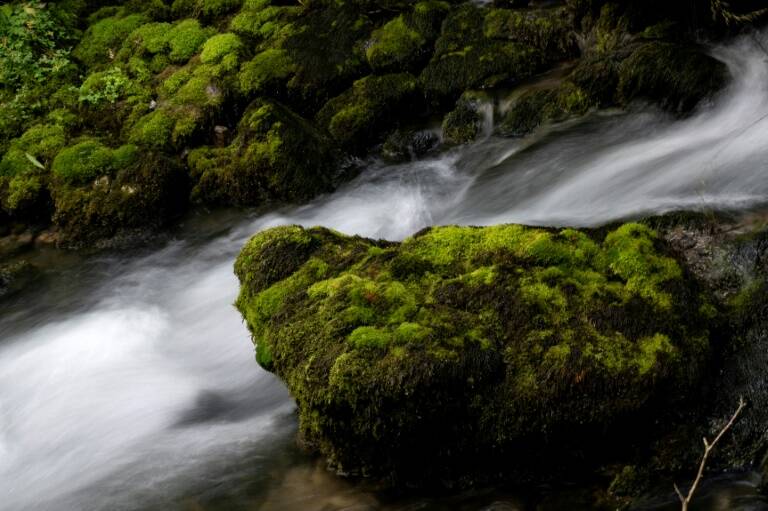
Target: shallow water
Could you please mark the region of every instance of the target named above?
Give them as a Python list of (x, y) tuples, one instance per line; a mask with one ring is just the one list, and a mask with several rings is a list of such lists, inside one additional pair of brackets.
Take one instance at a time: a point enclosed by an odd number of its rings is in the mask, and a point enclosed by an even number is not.
[[(248, 334), (232, 304), (237, 291), (231, 263), (245, 240), (257, 230), (280, 224), (326, 225), (344, 232), (399, 240), (426, 225), (514, 223), (593, 226), (621, 218), (682, 208), (745, 209), (768, 203), (768, 58), (750, 36), (713, 52), (729, 64), (735, 82), (719, 98), (685, 121), (675, 121), (658, 112), (596, 114), (519, 141), (488, 136), (477, 143), (430, 159), (393, 166), (373, 161), (359, 177), (332, 194), (302, 206), (249, 216), (224, 214), (192, 219), (157, 250), (57, 261), (35, 291), (3, 303), (0, 318), (0, 510), (147, 509), (394, 510), (439, 509), (579, 509), (567, 492), (561, 502), (544, 489), (475, 492), (454, 497), (393, 499), (334, 477), (295, 449), (293, 405), (281, 383), (256, 366)], [(706, 509), (768, 509), (748, 476), (713, 481)], [(647, 502), (646, 509), (677, 509), (671, 494)]]

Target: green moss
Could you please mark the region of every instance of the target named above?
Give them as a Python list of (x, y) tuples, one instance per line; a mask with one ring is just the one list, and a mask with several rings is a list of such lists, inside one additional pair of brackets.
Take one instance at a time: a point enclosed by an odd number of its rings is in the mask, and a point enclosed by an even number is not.
[(402, 15), (393, 19), (377, 30), (373, 32), (366, 50), (366, 57), (369, 63), (374, 70), (396, 69), (401, 70), (407, 67), (419, 58), (419, 54), (426, 42), (425, 38), (417, 31), (407, 26)]
[(204, 63), (209, 63), (213, 64), (222, 62), (222, 60), (234, 58), (235, 62), (239, 61), (239, 56), (243, 49), (243, 45), (241, 40), (236, 34), (230, 33), (225, 33), (216, 35), (207, 40), (203, 48), (201, 55), (201, 61)]
[(455, 109), (447, 114), (443, 120), (442, 127), (443, 140), (450, 144), (464, 144), (473, 141), (479, 135), (482, 125), (482, 117), (478, 110), (478, 102), (467, 99), (460, 99), (457, 104)]
[(73, 51), (73, 55), (84, 63), (90, 68), (93, 68), (107, 64), (114, 60), (118, 51), (132, 32), (149, 21), (145, 16), (138, 14), (132, 14), (124, 17), (118, 16), (108, 17), (97, 22), (89, 27), (80, 43)]
[(7, 195), (2, 202), (2, 208), (13, 214), (34, 208), (40, 200), (41, 193), (45, 190), (42, 177), (34, 174), (18, 174), (9, 180), (8, 185)]
[(203, 28), (197, 20), (187, 19), (176, 24), (166, 33), (166, 39), (169, 50), (169, 57), (172, 63), (183, 63), (187, 61), (195, 54), (199, 51), (203, 44), (212, 34), (212, 30)]
[(172, 143), (172, 137), (175, 124), (175, 119), (166, 112), (161, 110), (157, 110), (146, 115), (139, 119), (135, 126), (133, 126), (129, 134), (129, 143), (162, 149), (169, 147)]
[(52, 166), (53, 175), (65, 182), (72, 184), (83, 184), (112, 171), (113, 167), (113, 151), (96, 140), (85, 140), (61, 151), (54, 160)]
[(300, 14), (301, 8), (297, 6), (278, 6), (268, 5), (269, 2), (263, 2), (259, 5), (250, 5), (247, 1), (245, 7), (230, 21), (230, 29), (236, 33), (260, 41), (280, 38), (280, 33), (290, 33), (290, 21)]
[(642, 224), (626, 224), (607, 236), (605, 242), (606, 251), (605, 256), (605, 261), (611, 271), (626, 281), (626, 289), (653, 303), (660, 309), (669, 309), (672, 305), (672, 296), (663, 290), (663, 284), (681, 279), (683, 273), (675, 260), (668, 257), (657, 255), (654, 244), (656, 239), (654, 232)]
[(543, 66), (546, 60), (543, 52), (535, 47), (519, 42), (487, 38), (484, 32), (484, 21), (485, 11), (469, 3), (453, 10), (444, 21), (441, 35), (435, 43), (435, 52), (430, 62), (422, 72), (420, 78), (427, 93), (435, 100), (454, 99), (465, 90), (491, 87), (514, 83), (530, 76)]
[(414, 102), (417, 86), (415, 78), (411, 74), (402, 73), (379, 76), (369, 76), (356, 81), (351, 88), (339, 96), (329, 101), (320, 111), (317, 116), (318, 121), (327, 128), (330, 134), (341, 144), (350, 147), (370, 144), (375, 138), (376, 132), (390, 126), (400, 112), (408, 109)]
[(266, 93), (279, 88), (295, 73), (296, 67), (286, 50), (274, 49), (268, 49), (258, 54), (250, 61), (243, 65), (239, 74), (240, 88), (244, 94), (257, 94)]
[(206, 18), (214, 18), (232, 12), (240, 7), (244, 1), (241, 0), (174, 0), (172, 7), (173, 12), (177, 17), (196, 16)]
[[(479, 228), (447, 226), (431, 228), (396, 245), (347, 236), (319, 228), (282, 227), (257, 234), (244, 248), (234, 267), (242, 285), (237, 304), (255, 338), (260, 362), (282, 378), (298, 402), (301, 434), (336, 466), (382, 476), (412, 476), (476, 459), (491, 464), (526, 454), (519, 446), (535, 438), (558, 445), (576, 428), (598, 428), (600, 442), (624, 442), (627, 430), (619, 418), (675, 406), (676, 395), (684, 395), (704, 366), (709, 335), (700, 312), (704, 303), (654, 232), (641, 224), (625, 224), (605, 234), (571, 229), (554, 230), (508, 225)], [(446, 423), (461, 425), (436, 438), (434, 432)], [(682, 392), (669, 394), (670, 385)]]
[(484, 22), (484, 33), (487, 38), (509, 40), (530, 45), (543, 51), (550, 59), (560, 60), (577, 55), (578, 51), (567, 9), (563, 8), (555, 9), (525, 10), (491, 9), (485, 17)]
[[(144, 232), (165, 226), (183, 210), (185, 193), (184, 175), (178, 164), (170, 158), (145, 149), (139, 154), (131, 147), (122, 147), (111, 151), (112, 159), (108, 166), (110, 171), (85, 187), (56, 178), (51, 193), (54, 205), (53, 221), (59, 232), (59, 243), (68, 246), (91, 245), (98, 241), (125, 233), (135, 233), (138, 228)], [(82, 174), (84, 165), (92, 165), (87, 153), (85, 159), (72, 159), (71, 164), (78, 174)], [(104, 152), (102, 148), (97, 148), (92, 152)]]
[(392, 335), (390, 332), (374, 327), (363, 326), (357, 328), (349, 335), (348, 340), (356, 349), (374, 348), (386, 348), (392, 341)]
[(18, 138), (11, 141), (9, 149), (0, 160), (0, 176), (14, 176), (29, 173), (34, 173), (40, 170), (37, 165), (42, 165), (44, 169), (48, 168), (56, 155), (66, 143), (67, 138), (65, 130), (62, 126), (55, 124), (42, 124), (31, 127)]
[(599, 100), (590, 96), (585, 90), (570, 81), (566, 81), (553, 88), (532, 90), (522, 94), (504, 115), (498, 127), (499, 132), (507, 136), (524, 136), (531, 132), (540, 125), (550, 122), (559, 122), (571, 117), (585, 114), (592, 108), (598, 106)]
[(237, 135), (230, 146), (218, 149), (202, 148), (190, 154), (189, 163), (195, 184), (192, 194), (194, 200), (214, 204), (254, 205), (272, 199), (296, 200), (309, 197), (329, 188), (332, 176), (336, 170), (338, 155), (333, 145), (326, 136), (305, 120), (279, 103), (257, 100), (246, 111), (237, 128)]
[(373, 24), (359, 6), (351, 2), (328, 2), (320, 9), (305, 9), (286, 26), (278, 32), (279, 41), (275, 41), (279, 48), (285, 50), (296, 67), (294, 75), (288, 83), (288, 94), (292, 103), (303, 112), (316, 112), (328, 99), (337, 95), (348, 87), (352, 81), (364, 75), (368, 67), (365, 60), (364, 43), (372, 31)]
[(171, 23), (161, 22), (147, 23), (142, 25), (131, 33), (123, 44), (123, 49), (130, 55), (140, 55), (147, 54), (151, 55), (168, 52), (168, 34), (172, 27)]
[(698, 50), (670, 43), (658, 42), (651, 42), (643, 45), (622, 62), (619, 71), (618, 97), (624, 103), (640, 98), (658, 102), (665, 108), (679, 112), (687, 112), (694, 108), (701, 100), (713, 94), (724, 86), (728, 78), (728, 72), (724, 64)]

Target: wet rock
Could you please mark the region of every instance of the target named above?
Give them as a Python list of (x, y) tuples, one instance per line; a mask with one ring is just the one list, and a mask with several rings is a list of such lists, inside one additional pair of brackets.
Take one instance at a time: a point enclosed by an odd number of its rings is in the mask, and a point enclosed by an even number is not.
[(382, 147), (382, 156), (386, 159), (393, 162), (400, 162), (412, 160), (420, 158), (437, 148), (440, 142), (440, 138), (433, 131), (423, 130), (419, 131), (401, 130), (395, 130), (386, 139)]
[(621, 102), (627, 103), (635, 99), (648, 99), (656, 102), (666, 109), (681, 113), (689, 112), (701, 101), (723, 88), (727, 82), (729, 75), (725, 64), (695, 48), (660, 42), (650, 42), (639, 47), (620, 66), (617, 94)]
[(192, 200), (208, 204), (223, 204), (251, 206), (272, 200), (301, 200), (330, 189), (339, 159), (339, 152), (330, 138), (307, 121), (280, 103), (267, 100), (256, 100), (249, 106), (238, 125), (236, 135), (232, 143), (225, 147), (203, 147), (192, 150), (187, 158), (193, 181)]
[(548, 122), (559, 122), (573, 116), (583, 115), (592, 108), (596, 106), (585, 91), (571, 82), (567, 81), (555, 87), (532, 90), (524, 93), (516, 99), (510, 108), (503, 116), (496, 131), (505, 136), (523, 136), (533, 131), (539, 126)]
[(0, 263), (0, 299), (19, 292), (33, 282), (39, 275), (39, 270), (33, 265), (25, 260), (11, 263)]
[[(579, 459), (579, 469), (625, 447), (627, 437), (647, 438), (656, 420), (680, 404), (676, 401), (698, 381), (710, 348), (706, 319), (711, 307), (653, 230), (640, 224), (627, 224), (609, 231), (588, 233), (567, 229), (558, 231), (510, 225), (484, 228), (448, 227), (428, 229), (398, 244), (345, 236), (320, 228), (281, 227), (258, 234), (245, 246), (234, 267), (242, 288), (236, 303), (254, 337), (258, 363), (282, 378), (297, 401), (303, 445), (322, 453), (338, 471), (402, 482), (468, 481), (517, 472), (529, 473), (552, 468), (545, 460)], [(288, 261), (278, 273), (269, 260)], [(590, 452), (589, 460), (566, 453)]]
[(62, 246), (76, 247), (95, 244), (114, 237), (143, 236), (149, 231), (164, 227), (184, 210), (187, 191), (186, 177), (176, 161), (160, 154), (149, 152), (136, 159), (117, 166), (113, 177), (104, 180), (98, 179), (91, 183), (78, 181), (61, 180), (53, 190), (55, 210), (53, 220), (58, 229), (57, 238)]
[(352, 87), (339, 96), (329, 101), (319, 112), (317, 116), (318, 123), (326, 128), (335, 140), (343, 146), (353, 150), (360, 150), (370, 146), (372, 141), (376, 140), (377, 134), (392, 126), (405, 112), (419, 107), (418, 84), (415, 78), (407, 73), (381, 75), (371, 75), (356, 81)]
[(455, 109), (447, 114), (444, 119), (442, 125), (442, 133), (444, 142), (448, 144), (457, 145), (465, 144), (474, 141), (480, 133), (482, 128), (483, 118), (482, 114), (479, 110), (480, 103), (476, 99), (462, 97), (458, 102)]

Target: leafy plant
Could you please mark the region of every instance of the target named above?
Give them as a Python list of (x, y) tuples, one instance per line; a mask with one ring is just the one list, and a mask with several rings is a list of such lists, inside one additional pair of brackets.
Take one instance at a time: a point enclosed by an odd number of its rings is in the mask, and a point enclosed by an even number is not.
[(72, 28), (73, 15), (42, 2), (23, 2), (0, 7), (0, 84), (4, 87), (12, 90), (45, 82), (62, 71), (70, 65), (70, 50), (75, 38)]

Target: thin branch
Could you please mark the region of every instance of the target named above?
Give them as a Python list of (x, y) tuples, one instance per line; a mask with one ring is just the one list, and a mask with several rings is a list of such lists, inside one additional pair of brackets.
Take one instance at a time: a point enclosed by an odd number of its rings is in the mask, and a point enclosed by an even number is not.
[(710, 5), (712, 13), (713, 19), (722, 18), (726, 25), (752, 23), (768, 13), (768, 8), (759, 9), (745, 14), (736, 14), (730, 11), (723, 5), (721, 0), (711, 0)]
[(732, 427), (736, 420), (743, 410), (746, 405), (744, 398), (740, 396), (738, 407), (726, 425), (720, 431), (711, 444), (706, 437), (703, 440), (705, 449), (698, 470), (696, 477), (687, 495), (683, 495), (678, 486), (674, 483), (674, 488), (682, 504), (682, 511), (687, 511), (690, 503), (703, 477), (704, 472), (709, 456), (716, 445), (728, 430)]

